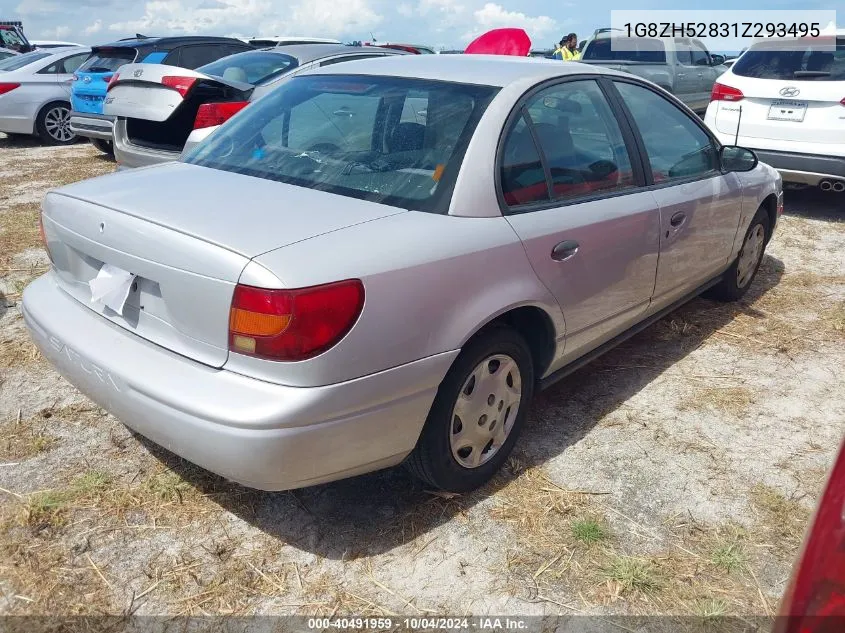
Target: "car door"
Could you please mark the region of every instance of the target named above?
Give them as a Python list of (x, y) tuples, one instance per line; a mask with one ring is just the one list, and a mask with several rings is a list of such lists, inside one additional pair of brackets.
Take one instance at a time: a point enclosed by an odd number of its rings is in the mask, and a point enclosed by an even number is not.
[(622, 79), (613, 80), (631, 119), (635, 133), (647, 159), (644, 165), (647, 179), (660, 210), (660, 253), (653, 302), (659, 308), (701, 286), (726, 268), (738, 227), (741, 208), (741, 184), (734, 173), (723, 174), (719, 168), (718, 145), (698, 118), (649, 86)]
[(692, 59), (692, 50), (690, 41), (685, 38), (675, 38), (675, 77), (673, 93), (686, 104), (693, 108), (697, 107), (695, 104), (698, 99), (697, 94), (699, 91), (699, 79), (697, 75), (697, 69), (693, 66)]
[(709, 100), (712, 88), (719, 73), (712, 65), (710, 55), (705, 47), (699, 41), (691, 40), (691, 51), (692, 61), (695, 68), (696, 88), (695, 104), (694, 108), (697, 112), (706, 110)]
[(522, 241), (535, 272), (558, 300), (566, 321), (566, 347), (562, 364), (590, 350), (635, 323), (647, 308), (654, 288), (659, 242), (659, 213), (653, 195), (641, 187), (643, 174), (630, 130), (620, 120), (597, 79), (577, 79), (558, 83), (527, 95), (521, 107), (512, 115), (499, 156), (499, 192), (504, 215)]

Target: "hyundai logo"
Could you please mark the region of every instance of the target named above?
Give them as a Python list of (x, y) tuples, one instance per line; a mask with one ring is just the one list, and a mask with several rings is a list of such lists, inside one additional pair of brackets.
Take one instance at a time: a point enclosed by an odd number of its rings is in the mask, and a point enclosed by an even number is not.
[(91, 77), (87, 75), (83, 77), (83, 82), (86, 83), (90, 83), (91, 81)]
[(795, 97), (800, 94), (800, 90), (796, 87), (789, 86), (784, 88), (779, 91), (779, 94), (785, 97)]
[(142, 76), (143, 72), (142, 68), (134, 71), (133, 76), (134, 78), (138, 78)]

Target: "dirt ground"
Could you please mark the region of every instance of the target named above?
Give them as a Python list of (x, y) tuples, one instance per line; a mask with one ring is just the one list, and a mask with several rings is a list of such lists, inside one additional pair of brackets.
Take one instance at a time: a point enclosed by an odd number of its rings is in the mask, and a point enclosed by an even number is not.
[(472, 495), (456, 496), (427, 492), (400, 468), (295, 492), (263, 493), (241, 488), (184, 462), (131, 433), (60, 378), (32, 347), (22, 323), (19, 300), (25, 284), (46, 269), (47, 259), (39, 244), (37, 213), (41, 198), (50, 187), (113, 171), (114, 165), (88, 144), (56, 149), (0, 135), (0, 596), (0, 614), (479, 614), (648, 614), (769, 616), (775, 611), (811, 513), (845, 428), (845, 195), (788, 192), (786, 212), (749, 296), (736, 306), (696, 300), (538, 397), (512, 460), (494, 482)]

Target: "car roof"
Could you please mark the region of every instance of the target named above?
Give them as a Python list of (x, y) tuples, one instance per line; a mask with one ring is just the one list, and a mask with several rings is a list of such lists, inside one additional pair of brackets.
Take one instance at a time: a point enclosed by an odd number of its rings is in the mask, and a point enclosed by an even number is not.
[(314, 60), (336, 55), (360, 53), (390, 56), (404, 56), (398, 51), (390, 49), (376, 49), (369, 47), (350, 46), (342, 44), (333, 44), (312, 43), (308, 44), (298, 44), (282, 45), (262, 50), (281, 53), (297, 58), (300, 63), (307, 63)]
[(562, 63), (558, 60), (498, 55), (470, 55), (399, 55), (384, 59), (370, 59), (351, 61), (343, 64), (342, 69), (328, 67), (313, 71), (322, 74), (349, 74), (389, 76), (438, 80), (501, 87), (531, 78), (538, 82), (556, 77), (586, 73), (590, 74), (623, 75), (619, 72), (604, 68), (575, 62)]
[(211, 36), (168, 36), (164, 37), (155, 37), (131, 38), (95, 46), (94, 49), (105, 48), (111, 48), (130, 47), (134, 48), (143, 47), (188, 44), (214, 43), (229, 44), (233, 43), (244, 45), (243, 41), (236, 38)]

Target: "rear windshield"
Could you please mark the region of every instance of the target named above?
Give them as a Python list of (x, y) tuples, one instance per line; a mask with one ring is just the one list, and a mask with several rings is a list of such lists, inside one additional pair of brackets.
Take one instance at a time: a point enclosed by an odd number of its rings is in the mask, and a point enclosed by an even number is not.
[(837, 38), (835, 50), (832, 49), (830, 40), (826, 40), (826, 46), (805, 44), (799, 41), (775, 48), (771, 45), (749, 49), (732, 65), (733, 74), (745, 77), (766, 79), (789, 80), (798, 79), (820, 81), (845, 81), (845, 38)]
[(406, 78), (342, 75), (312, 75), (294, 78), (245, 109), (184, 159), (188, 163), (292, 184), (409, 209), (445, 213), (466, 147), (484, 110), (499, 89), (491, 87)]
[(627, 61), (649, 63), (666, 63), (665, 47), (662, 41), (656, 39), (642, 38), (613, 38), (616, 42), (612, 47), (610, 38), (600, 38), (589, 42), (583, 55), (583, 60), (622, 61)]
[(137, 52), (135, 48), (126, 48), (102, 49), (94, 51), (90, 57), (79, 67), (78, 72), (90, 72), (94, 73), (103, 72), (111, 72), (116, 71), (119, 67), (132, 62), (136, 59)]
[(54, 53), (48, 52), (32, 52), (24, 54), (10, 57), (0, 61), (0, 71), (12, 71), (20, 69), (32, 63), (48, 57)]
[(19, 48), (25, 44), (24, 40), (19, 35), (15, 30), (6, 28), (0, 28), (0, 46), (14, 49)]
[(296, 59), (288, 55), (263, 51), (249, 51), (229, 56), (198, 68), (197, 71), (205, 74), (217, 76), (226, 79), (255, 85), (263, 83), (283, 73), (296, 67), (298, 63)]

